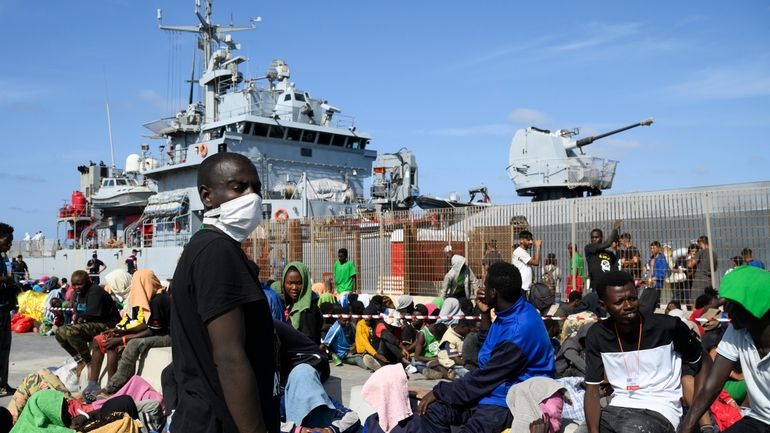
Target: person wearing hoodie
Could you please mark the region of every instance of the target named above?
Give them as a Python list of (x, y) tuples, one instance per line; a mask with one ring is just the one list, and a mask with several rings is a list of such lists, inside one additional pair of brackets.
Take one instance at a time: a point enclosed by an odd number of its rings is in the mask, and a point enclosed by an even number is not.
[(318, 304), (319, 296), (311, 289), (310, 274), (306, 265), (301, 262), (291, 262), (285, 267), (282, 278), (282, 285), (284, 300), (288, 313), (288, 318), (291, 326), (303, 333), (320, 346), (321, 340), (321, 331), (323, 324), (322, 316)]
[(64, 393), (54, 390), (49, 389), (40, 391), (34, 394), (28, 401), (11, 431), (11, 433), (28, 433), (32, 432), (47, 433), (74, 433), (76, 432), (68, 427), (71, 421), (66, 402)]
[[(478, 282), (474, 274), (470, 269), (465, 258), (466, 257), (456, 254), (451, 257), (451, 267), (445, 275), (442, 285), (442, 292), (445, 299), (451, 297), (460, 299), (462, 298), (473, 299), (479, 286)], [(437, 304), (436, 308), (441, 308)]]
[[(523, 296), (521, 276), (514, 264), (500, 262), (489, 267), (485, 288), (478, 291), (477, 306), (481, 312), (481, 320), (478, 338), (482, 345), (478, 357), (479, 368), (452, 382), (441, 382), (424, 396), (419, 406), (419, 413), (423, 419), (423, 431), (430, 433), (449, 433), (452, 425), (462, 424), (464, 433), (497, 433), (511, 425), (512, 415), (506, 402), (506, 397), (511, 386), (535, 376), (554, 377), (554, 352), (543, 321), (535, 308)], [(495, 322), (491, 322), (491, 311), (494, 307), (496, 314)]]

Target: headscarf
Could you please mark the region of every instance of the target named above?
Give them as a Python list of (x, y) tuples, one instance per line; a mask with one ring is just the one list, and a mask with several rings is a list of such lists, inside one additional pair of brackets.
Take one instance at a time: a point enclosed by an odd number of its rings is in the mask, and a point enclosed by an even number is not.
[[(302, 312), (310, 308), (314, 293), (310, 288), (310, 274), (306, 264), (296, 261), (289, 263), (285, 268), (281, 280), (281, 285), (282, 291), (286, 305), (289, 305), (289, 319), (292, 325), (295, 329), (299, 329), (300, 323), (300, 317)], [(302, 287), (297, 300), (292, 303), (288, 293), (283, 288), (287, 273), (293, 269), (299, 272), (302, 279)]]
[(135, 271), (131, 283), (128, 301), (129, 307), (141, 307), (144, 312), (144, 316), (148, 321), (150, 317), (150, 301), (154, 295), (163, 289), (161, 284), (154, 272), (148, 269), (140, 269)]
[(383, 367), (374, 372), (364, 384), (361, 393), (362, 398), (376, 410), (379, 418), (379, 425), (385, 433), (389, 433), (401, 421), (412, 416), (412, 412), (408, 395), (408, 386), (406, 373), (400, 363)]
[[(447, 298), (443, 303), (438, 316), (456, 316), (462, 313), (459, 300), (455, 298)], [(459, 321), (459, 319), (456, 318), (452, 319), (439, 319), (437, 323), (444, 323), (449, 326), (457, 324)]]
[(404, 295), (399, 296), (395, 309), (399, 311), (404, 310), (405, 310), (411, 306), (413, 306), (413, 297), (409, 295), (404, 294)]
[(105, 277), (106, 284), (105, 289), (107, 292), (117, 296), (120, 300), (122, 302), (128, 294), (131, 285), (132, 277), (128, 272), (122, 269), (116, 269), (107, 274)]
[(770, 309), (770, 272), (766, 271), (754, 266), (744, 265), (734, 269), (722, 279), (720, 287), (720, 296), (741, 305), (756, 318), (762, 318)]
[(62, 413), (64, 401), (64, 395), (61, 391), (49, 390), (42, 390), (32, 395), (27, 402), (15, 425), (10, 432), (15, 433), (42, 432), (40, 433), (75, 433), (75, 431), (64, 426), (62, 418)]
[[(530, 423), (542, 417), (544, 409), (552, 416), (549, 431), (557, 431), (561, 423), (561, 410), (551, 410), (558, 407), (560, 402), (562, 408), (564, 403), (563, 393), (567, 391), (561, 384), (553, 379), (544, 377), (533, 377), (511, 387), (506, 396), (506, 403), (514, 417), (511, 427), (511, 433), (528, 433)], [(555, 425), (557, 430), (551, 430)]]
[(432, 315), (433, 312), (438, 309), (435, 304), (431, 303), (425, 305), (426, 308), (429, 316)]
[[(315, 428), (328, 427), (333, 419), (336, 409), (321, 383), (318, 371), (308, 364), (301, 363), (294, 367), (288, 377), (285, 393), (286, 420), (300, 426)], [(324, 407), (328, 410), (313, 411), (320, 407)], [(310, 413), (313, 413), (312, 419), (306, 419)]]

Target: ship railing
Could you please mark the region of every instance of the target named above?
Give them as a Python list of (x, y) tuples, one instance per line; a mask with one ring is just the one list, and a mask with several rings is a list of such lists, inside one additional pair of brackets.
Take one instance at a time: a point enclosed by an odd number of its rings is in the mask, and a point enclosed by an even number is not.
[(46, 257), (55, 255), (55, 251), (57, 250), (57, 242), (51, 239), (44, 239), (28, 240), (14, 240), (11, 249), (8, 253), (8, 257), (16, 257), (20, 255), (27, 257)]
[[(644, 262), (649, 255), (649, 246), (654, 240), (661, 243), (670, 267), (660, 292), (663, 303), (677, 298), (690, 305), (699, 294), (688, 290), (678, 269), (687, 253), (687, 247), (702, 234), (709, 238), (714, 261), (706, 259), (705, 264), (715, 278), (709, 285), (717, 288), (733, 257), (744, 248), (751, 248), (754, 256), (764, 261), (770, 260), (770, 181), (757, 183), (668, 191), (660, 191), (478, 207), (402, 212), (362, 212), (357, 215), (265, 221), (243, 245), (244, 251), (259, 265), (261, 282), (281, 275), (282, 262), (301, 261), (309, 267), (312, 275), (321, 276), (332, 271), (339, 248), (346, 248), (356, 268), (358, 289), (361, 293), (391, 295), (403, 293), (432, 297), (441, 295), (440, 286), (448, 269), (449, 259), (443, 249), (452, 246), (452, 253), (462, 255), (482, 285), (486, 274), (485, 264), (499, 260), (509, 261), (521, 230), (530, 230), (542, 243), (541, 255), (553, 254), (561, 276), (556, 289), (560, 299), (565, 299), (572, 283), (586, 285), (585, 279), (570, 278), (567, 244), (573, 243), (582, 256), (583, 247), (590, 242), (589, 234), (595, 227), (609, 232), (613, 219), (623, 219), (622, 231), (630, 234)], [(543, 267), (533, 267), (534, 281), (543, 281)], [(493, 243), (497, 252), (491, 253)]]
[[(290, 108), (282, 109), (267, 108), (262, 104), (256, 103), (232, 110), (226, 111), (220, 113), (220, 119), (236, 117), (244, 115), (250, 115), (275, 119), (276, 116), (283, 120), (287, 120), (299, 122), (302, 115), (295, 116), (295, 110)], [(349, 129), (356, 126), (355, 117), (338, 113), (334, 113), (330, 126), (343, 129)], [(323, 115), (314, 115), (315, 125), (320, 125), (322, 121)]]

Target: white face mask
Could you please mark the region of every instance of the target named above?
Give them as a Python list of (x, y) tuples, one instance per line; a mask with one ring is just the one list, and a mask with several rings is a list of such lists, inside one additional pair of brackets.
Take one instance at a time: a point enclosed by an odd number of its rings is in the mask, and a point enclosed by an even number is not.
[(221, 204), (219, 208), (213, 209), (208, 211), (204, 214), (203, 223), (217, 227), (236, 241), (241, 242), (247, 238), (256, 228), (262, 220), (262, 204), (261, 197), (255, 193), (250, 193)]

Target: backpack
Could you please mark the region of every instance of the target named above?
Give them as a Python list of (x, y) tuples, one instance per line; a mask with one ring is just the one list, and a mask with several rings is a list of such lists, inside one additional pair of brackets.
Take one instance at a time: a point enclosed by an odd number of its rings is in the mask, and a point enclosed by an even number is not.
[(537, 282), (532, 284), (530, 288), (530, 302), (542, 313), (550, 308), (550, 306), (554, 304), (555, 300), (555, 295), (553, 290), (545, 284), (541, 282)]
[(545, 270), (542, 276), (542, 282), (546, 285), (553, 291), (555, 291), (556, 287), (556, 279), (555, 279), (553, 274), (556, 268), (552, 266), (550, 270)]

